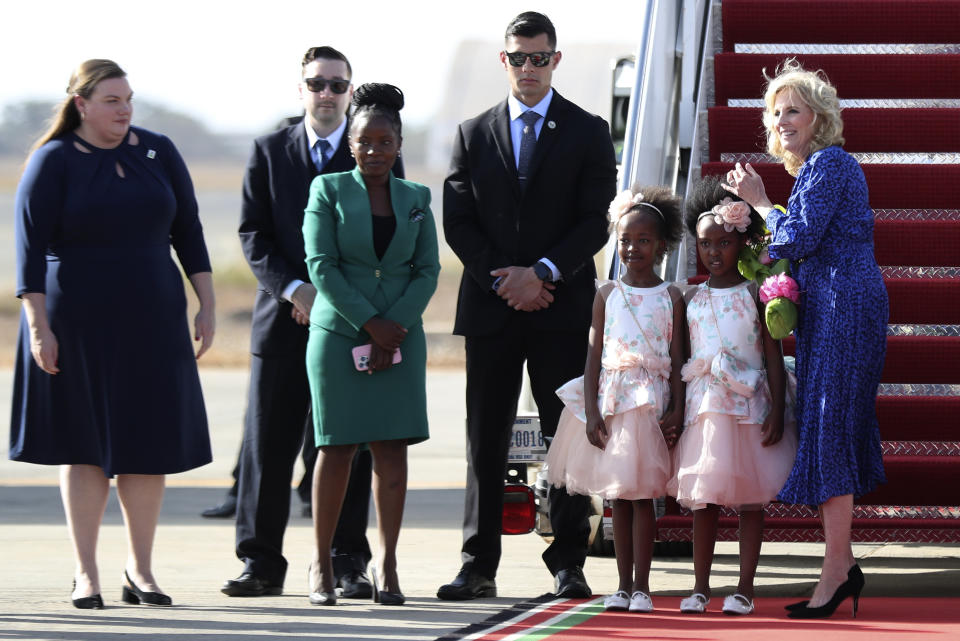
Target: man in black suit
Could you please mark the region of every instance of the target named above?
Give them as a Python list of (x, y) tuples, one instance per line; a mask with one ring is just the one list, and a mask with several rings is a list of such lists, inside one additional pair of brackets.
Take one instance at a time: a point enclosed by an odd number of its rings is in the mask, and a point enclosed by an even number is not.
[[(551, 76), (561, 59), (552, 22), (542, 14), (525, 11), (509, 24), (500, 58), (510, 84), (508, 99), (460, 125), (444, 190), (443, 217), (446, 240), (464, 264), (454, 332), (466, 337), (467, 479), (461, 570), (454, 581), (439, 588), (440, 599), (460, 600), (496, 595), (495, 577), (501, 553), (501, 516), (508, 447), (519, 398), (525, 360), (544, 435), (553, 436), (562, 406), (554, 390), (583, 373), (594, 292), (594, 256), (608, 238), (607, 210), (616, 190), (616, 162), (607, 123), (566, 100), (551, 88)], [(542, 556), (555, 579), (555, 592), (562, 597), (588, 597), (591, 593), (582, 572), (589, 533), (589, 498), (550, 488), (550, 516), (555, 538)]]
[[(312, 435), (309, 389), (305, 365), (310, 310), (316, 293), (306, 271), (302, 223), (311, 181), (320, 173), (347, 171), (356, 166), (347, 146), (348, 119), (346, 114), (352, 95), (352, 70), (344, 54), (330, 47), (313, 47), (304, 54), (299, 92), (306, 113), (303, 121), (257, 139), (245, 173), (239, 234), (245, 256), (259, 283), (252, 321), (250, 386), (241, 455), (236, 531), (237, 556), (245, 563), (242, 575), (225, 583), (220, 591), (231, 596), (255, 596), (281, 593), (288, 564), (282, 553), (283, 537), (289, 516), (291, 479), (306, 425)], [(356, 458), (333, 545), (335, 574), (343, 597), (370, 598), (372, 589), (364, 571), (371, 557), (366, 535), (372, 462), (367, 451)]]

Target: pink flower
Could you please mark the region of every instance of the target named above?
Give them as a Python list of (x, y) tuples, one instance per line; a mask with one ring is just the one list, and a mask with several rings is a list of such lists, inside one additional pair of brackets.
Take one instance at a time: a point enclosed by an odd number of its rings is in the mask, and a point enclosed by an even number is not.
[(714, 220), (718, 225), (722, 225), (727, 232), (733, 231), (735, 229), (741, 233), (745, 233), (750, 224), (750, 208), (748, 204), (743, 201), (735, 201), (728, 196), (710, 210), (714, 215)]
[(643, 193), (633, 194), (632, 190), (624, 190), (618, 194), (610, 204), (609, 209), (609, 214), (611, 222), (615, 223), (632, 208), (643, 201)]
[(796, 281), (786, 274), (777, 274), (767, 278), (760, 287), (759, 292), (759, 297), (762, 302), (766, 303), (777, 298), (786, 298), (795, 303), (799, 303), (799, 289)]
[(775, 261), (769, 255), (768, 248), (764, 247), (759, 254), (758, 259), (761, 264), (766, 265), (770, 265)]

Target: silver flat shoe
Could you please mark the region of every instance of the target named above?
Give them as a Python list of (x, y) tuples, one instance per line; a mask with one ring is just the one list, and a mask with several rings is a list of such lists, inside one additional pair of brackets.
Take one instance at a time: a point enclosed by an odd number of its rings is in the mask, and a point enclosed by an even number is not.
[(681, 601), (680, 608), (680, 612), (686, 614), (703, 614), (706, 610), (706, 606), (711, 601), (704, 594), (697, 592)]

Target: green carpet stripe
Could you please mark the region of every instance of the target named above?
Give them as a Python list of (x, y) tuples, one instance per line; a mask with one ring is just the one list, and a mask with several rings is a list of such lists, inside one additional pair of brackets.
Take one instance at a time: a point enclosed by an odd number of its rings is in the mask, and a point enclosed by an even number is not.
[(554, 634), (571, 628), (603, 612), (602, 602), (598, 599), (576, 609), (572, 612), (563, 613), (536, 626), (520, 636), (511, 635), (502, 641), (539, 641)]

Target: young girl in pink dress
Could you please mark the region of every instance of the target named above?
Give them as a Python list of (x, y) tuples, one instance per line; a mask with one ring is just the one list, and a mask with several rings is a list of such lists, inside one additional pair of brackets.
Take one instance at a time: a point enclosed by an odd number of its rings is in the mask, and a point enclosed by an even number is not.
[(697, 185), (686, 203), (688, 228), (696, 239), (698, 256), (709, 273), (708, 280), (686, 295), (691, 357), (681, 371), (686, 385), (686, 405), (683, 432), (674, 451), (674, 473), (667, 490), (683, 506), (694, 511), (694, 593), (681, 602), (681, 613), (703, 613), (711, 595), (709, 583), (720, 505), (740, 511), (740, 578), (736, 593), (725, 598), (722, 612), (730, 614), (751, 614), (754, 609), (754, 579), (762, 541), (764, 505), (773, 500), (789, 475), (796, 451), (796, 439), (791, 410), (786, 407), (787, 383), (780, 343), (771, 337), (761, 317), (762, 307), (756, 302), (756, 286), (737, 271), (738, 254), (752, 234), (761, 228), (759, 216), (745, 203), (730, 197), (715, 178), (707, 178)]
[(685, 327), (683, 297), (675, 287), (662, 281), (654, 270), (669, 246), (683, 234), (680, 201), (666, 188), (656, 187), (621, 193), (609, 207), (617, 238), (621, 270), (620, 280), (601, 282), (595, 298), (584, 376), (567, 383), (556, 392), (566, 404), (547, 458), (547, 475), (553, 484), (573, 494), (595, 494), (613, 501), (614, 542), (619, 576), (618, 591), (605, 599), (605, 609), (649, 612), (654, 608), (649, 595), (649, 575), (655, 532), (654, 498), (663, 496), (671, 473), (670, 449), (679, 434), (684, 400), (680, 369), (683, 362)]

